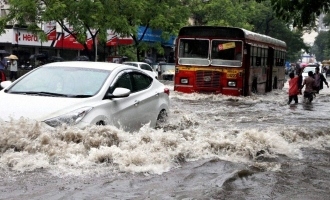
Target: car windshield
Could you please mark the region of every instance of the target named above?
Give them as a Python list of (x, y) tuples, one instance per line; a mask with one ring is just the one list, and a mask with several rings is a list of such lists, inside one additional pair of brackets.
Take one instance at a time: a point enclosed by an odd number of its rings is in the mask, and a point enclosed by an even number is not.
[(58, 96), (79, 97), (89, 97), (95, 95), (101, 88), (111, 72), (112, 71), (104, 70), (85, 68), (59, 67), (40, 67), (22, 79), (6, 91), (10, 93), (31, 94), (36, 95)]
[(161, 64), (161, 67), (162, 71), (169, 71), (173, 70), (174, 72), (175, 68), (175, 64)]

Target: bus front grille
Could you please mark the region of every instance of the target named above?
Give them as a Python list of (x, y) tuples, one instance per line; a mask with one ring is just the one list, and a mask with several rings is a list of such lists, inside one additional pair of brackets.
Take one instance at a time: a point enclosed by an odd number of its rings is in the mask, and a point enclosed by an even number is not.
[(220, 86), (220, 72), (210, 71), (197, 71), (196, 74), (196, 86), (202, 88), (216, 88)]

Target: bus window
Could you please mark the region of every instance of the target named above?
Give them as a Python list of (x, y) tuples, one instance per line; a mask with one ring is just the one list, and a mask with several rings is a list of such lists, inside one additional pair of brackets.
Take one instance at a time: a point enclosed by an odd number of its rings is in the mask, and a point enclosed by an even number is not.
[(179, 56), (182, 58), (201, 58), (206, 59), (208, 58), (209, 46), (209, 40), (193, 39), (180, 39), (180, 41)]
[(212, 64), (217, 65), (237, 66), (241, 66), (242, 56), (242, 42), (236, 41), (212, 40), (212, 44), (211, 53)]

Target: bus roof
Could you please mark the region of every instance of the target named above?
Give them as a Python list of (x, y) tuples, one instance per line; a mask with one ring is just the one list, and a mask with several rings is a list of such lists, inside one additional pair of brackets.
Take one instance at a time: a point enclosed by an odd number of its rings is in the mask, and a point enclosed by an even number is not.
[(188, 36), (195, 35), (201, 37), (218, 37), (220, 36), (225, 38), (229, 38), (244, 39), (255, 41), (273, 46), (281, 48), (286, 48), (286, 44), (285, 42), (271, 37), (266, 35), (264, 35), (243, 29), (243, 28), (232, 27), (212, 26), (187, 26), (181, 28), (178, 35), (181, 36)]

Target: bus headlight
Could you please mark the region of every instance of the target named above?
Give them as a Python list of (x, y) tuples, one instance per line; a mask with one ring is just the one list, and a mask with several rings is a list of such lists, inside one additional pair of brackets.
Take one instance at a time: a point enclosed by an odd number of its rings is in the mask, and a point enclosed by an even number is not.
[(188, 84), (188, 78), (181, 78), (180, 81), (181, 84)]
[(236, 81), (228, 81), (228, 86), (231, 87), (236, 87)]

